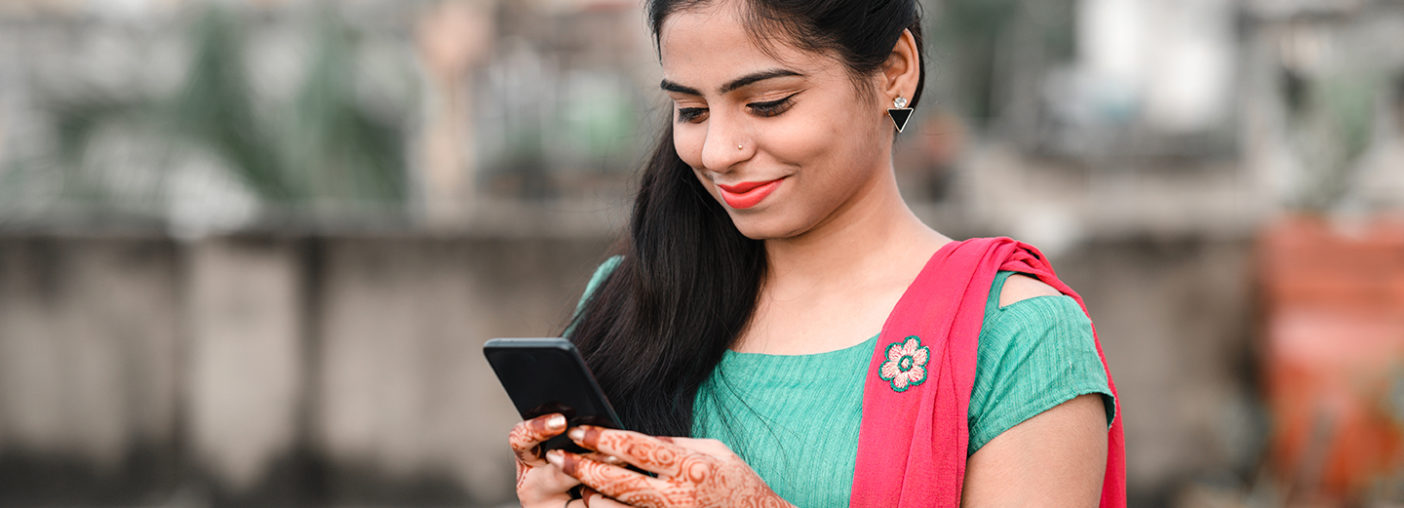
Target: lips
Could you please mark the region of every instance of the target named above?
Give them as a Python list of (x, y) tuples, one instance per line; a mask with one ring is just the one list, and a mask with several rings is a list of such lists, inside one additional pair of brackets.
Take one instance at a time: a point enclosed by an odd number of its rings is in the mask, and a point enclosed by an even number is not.
[(745, 209), (753, 207), (759, 204), (777, 188), (784, 178), (774, 180), (746, 182), (730, 185), (717, 184), (723, 199), (732, 209)]

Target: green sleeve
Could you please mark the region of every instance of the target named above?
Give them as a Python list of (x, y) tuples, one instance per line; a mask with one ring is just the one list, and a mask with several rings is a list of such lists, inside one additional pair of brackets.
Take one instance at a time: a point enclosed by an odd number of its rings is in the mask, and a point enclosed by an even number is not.
[[(574, 313), (577, 318), (589, 299), (598, 288), (618, 266), (622, 260), (622, 255), (616, 255), (607, 259), (598, 266), (588, 283), (581, 297), (578, 302)], [(571, 324), (564, 333), (565, 336), (570, 336), (574, 329), (574, 316)]]
[(1115, 404), (1103, 365), (1096, 349), (1090, 321), (1075, 300), (1065, 295), (1033, 297), (998, 308), (999, 295), (1004, 282), (1013, 272), (1000, 272), (992, 288), (984, 324), (979, 339), (976, 374), (969, 407), (970, 434), (968, 452), (972, 454), (999, 434), (1032, 417), (1080, 395), (1095, 393), (1102, 394), (1109, 426), (1115, 415)]

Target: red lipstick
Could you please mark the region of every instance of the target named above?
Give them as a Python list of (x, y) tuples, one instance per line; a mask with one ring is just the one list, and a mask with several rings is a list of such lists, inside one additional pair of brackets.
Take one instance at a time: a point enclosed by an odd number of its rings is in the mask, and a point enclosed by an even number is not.
[(718, 188), (724, 201), (733, 209), (746, 209), (756, 206), (774, 191), (779, 185), (783, 178), (767, 181), (743, 182), (733, 185), (718, 184)]

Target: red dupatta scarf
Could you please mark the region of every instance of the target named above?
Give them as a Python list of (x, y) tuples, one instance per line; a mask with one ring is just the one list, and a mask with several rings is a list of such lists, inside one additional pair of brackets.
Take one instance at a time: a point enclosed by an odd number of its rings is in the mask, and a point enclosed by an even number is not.
[[(1082, 298), (1058, 279), (1041, 253), (1033, 247), (1007, 238), (979, 238), (946, 244), (932, 257), (896, 305), (883, 328), (866, 377), (856, 465), (850, 507), (959, 507), (964, 477), (968, 442), (968, 407), (975, 374), (978, 340), (991, 285), (998, 270), (1026, 273), (1072, 297), (1087, 312)], [(1101, 507), (1126, 507), (1124, 444), (1120, 408), (1108, 433), (1108, 457), (1101, 498)], [(1105, 367), (1106, 363), (1099, 341), (1095, 345)]]

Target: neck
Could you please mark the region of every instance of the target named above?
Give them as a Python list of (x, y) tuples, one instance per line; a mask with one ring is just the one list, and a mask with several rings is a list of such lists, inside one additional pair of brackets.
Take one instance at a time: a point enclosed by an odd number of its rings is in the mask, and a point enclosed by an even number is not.
[(871, 275), (890, 272), (894, 266), (909, 264), (915, 259), (921, 265), (946, 239), (920, 221), (901, 198), (891, 169), (879, 173), (878, 177), (822, 222), (803, 234), (791, 238), (767, 240), (765, 244), (768, 264), (766, 285), (778, 290), (789, 287), (804, 291), (826, 286), (850, 284), (860, 280), (871, 280)]

